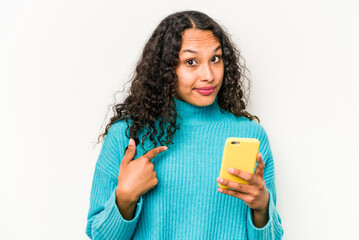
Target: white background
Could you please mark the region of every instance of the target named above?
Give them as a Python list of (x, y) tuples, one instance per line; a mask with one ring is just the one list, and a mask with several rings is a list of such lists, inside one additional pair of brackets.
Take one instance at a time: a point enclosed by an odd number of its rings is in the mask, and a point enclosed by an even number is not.
[(359, 1), (315, 1), (311, 0), (289, 1), (193, 1), (90, 1), (78, 0), (56, 1), (34, 0), (30, 1), (2, 0), (0, 4), (0, 131), (1, 135), (0, 196), (0, 239), (87, 239), (85, 232), (93, 172), (101, 145), (94, 146), (110, 104), (114, 103), (113, 93), (122, 89), (125, 82), (130, 78), (136, 62), (146, 41), (161, 19), (175, 11), (191, 9), (203, 11), (223, 25), (240, 49), (252, 74), (252, 92), (249, 109), (251, 113), (258, 115), (269, 136), (275, 161), (278, 200), (277, 207), (283, 222), (284, 239), (352, 239), (357, 236), (358, 216), (358, 108)]

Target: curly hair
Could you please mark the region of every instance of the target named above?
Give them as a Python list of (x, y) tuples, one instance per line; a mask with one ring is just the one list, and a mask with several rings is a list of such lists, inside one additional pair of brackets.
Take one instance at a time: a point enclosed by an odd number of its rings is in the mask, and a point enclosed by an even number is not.
[[(137, 146), (140, 142), (139, 137), (140, 132), (144, 131), (141, 141), (143, 147), (144, 142), (148, 137), (154, 146), (157, 147), (157, 141), (161, 145), (173, 144), (173, 136), (179, 127), (177, 123), (177, 113), (174, 99), (175, 95), (175, 85), (177, 82), (176, 69), (179, 63), (179, 52), (181, 48), (182, 40), (182, 33), (187, 29), (210, 30), (219, 41), (223, 51), (224, 73), (222, 86), (218, 93), (217, 103), (221, 109), (232, 113), (236, 116), (243, 116), (251, 120), (256, 120), (260, 122), (258, 117), (249, 113), (245, 110), (248, 103), (250, 81), (245, 73), (246, 69), (245, 61), (241, 64), (240, 59), (245, 60), (241, 57), (240, 52), (232, 42), (226, 32), (211, 18), (202, 12), (194, 11), (181, 11), (170, 15), (162, 20), (146, 43), (139, 61), (137, 62), (130, 89), (129, 94), (122, 103), (111, 105), (114, 115), (110, 120), (106, 127), (104, 132), (98, 137), (98, 143), (105, 138), (111, 125), (121, 120), (126, 120), (127, 125), (126, 136), (135, 140)], [(165, 140), (161, 140), (165, 133), (166, 132)]]

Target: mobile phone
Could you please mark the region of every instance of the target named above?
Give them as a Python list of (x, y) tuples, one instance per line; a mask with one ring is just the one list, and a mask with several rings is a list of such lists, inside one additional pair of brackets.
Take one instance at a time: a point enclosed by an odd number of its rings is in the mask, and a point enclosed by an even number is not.
[[(240, 178), (228, 173), (228, 168), (233, 168), (241, 170), (253, 174), (254, 172), (256, 162), (256, 158), (259, 150), (260, 142), (258, 139), (252, 138), (241, 138), (231, 137), (226, 139), (223, 152), (221, 168), (219, 177), (235, 182), (240, 183), (248, 184), (248, 182)], [(222, 188), (231, 189), (228, 187), (218, 183), (219, 187)]]

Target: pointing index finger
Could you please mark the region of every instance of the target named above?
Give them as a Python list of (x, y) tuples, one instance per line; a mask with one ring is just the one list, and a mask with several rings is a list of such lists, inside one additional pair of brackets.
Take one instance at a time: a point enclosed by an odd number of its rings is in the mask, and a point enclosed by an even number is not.
[(160, 153), (163, 152), (168, 149), (166, 146), (161, 146), (150, 150), (150, 151), (143, 155), (145, 157), (150, 161), (156, 156)]

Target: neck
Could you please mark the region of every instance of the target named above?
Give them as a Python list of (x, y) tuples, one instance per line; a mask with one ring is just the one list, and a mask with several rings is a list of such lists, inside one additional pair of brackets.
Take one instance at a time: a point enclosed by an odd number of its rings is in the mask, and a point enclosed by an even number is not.
[(174, 101), (176, 105), (176, 110), (178, 115), (181, 119), (182, 123), (193, 122), (197, 122), (212, 121), (221, 116), (220, 107), (218, 106), (217, 99), (219, 97), (216, 97), (214, 102), (210, 105), (206, 106), (196, 106), (191, 104), (175, 98)]

